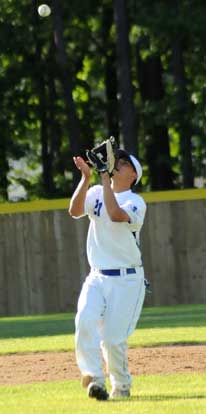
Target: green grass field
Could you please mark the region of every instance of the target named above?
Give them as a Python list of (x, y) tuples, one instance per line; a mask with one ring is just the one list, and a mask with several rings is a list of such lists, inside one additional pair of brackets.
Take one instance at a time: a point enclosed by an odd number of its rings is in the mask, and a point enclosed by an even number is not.
[[(186, 343), (189, 344), (206, 344), (206, 305), (180, 305), (180, 306), (144, 308), (139, 322), (138, 327), (129, 339), (129, 346), (135, 347), (138, 346), (156, 346), (166, 344)], [(74, 350), (74, 314), (67, 314), (63, 314), (30, 316), (24, 317), (14, 317), (0, 318), (0, 354), (4, 354), (20, 352), (54, 351), (67, 350)]]
[(99, 402), (88, 399), (77, 381), (41, 383), (37, 384), (7, 387), (0, 387), (0, 409), (2, 414), (62, 414), (141, 414), (206, 414), (206, 402), (205, 391), (206, 375), (197, 375), (142, 376), (134, 378), (133, 390), (133, 394), (131, 398), (125, 401), (120, 400), (104, 402)]
[[(90, 414), (133, 414), (137, 413), (144, 414), (206, 414), (206, 374), (192, 373), (194, 374), (164, 375), (149, 375), (134, 377), (132, 395), (131, 399), (103, 402), (89, 400), (77, 381), (38, 383), (28, 385), (10, 386), (0, 386), (0, 414), (31, 414), (35, 413), (42, 414)], [(180, 305), (182, 306), (144, 308), (138, 327), (129, 339), (129, 345), (133, 347), (142, 346), (155, 346), (167, 344), (206, 344), (206, 305)], [(23, 352), (74, 350), (74, 314), (58, 314), (56, 315), (40, 315), (36, 316), (0, 318), (0, 354)]]

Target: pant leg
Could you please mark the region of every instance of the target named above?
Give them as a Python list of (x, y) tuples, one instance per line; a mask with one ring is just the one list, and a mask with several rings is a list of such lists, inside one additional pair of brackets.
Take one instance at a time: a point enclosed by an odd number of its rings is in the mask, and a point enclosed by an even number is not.
[(77, 314), (75, 320), (75, 344), (76, 360), (82, 375), (89, 375), (102, 378), (104, 377), (102, 366), (102, 357), (100, 345), (100, 339), (99, 326), (101, 323), (102, 315), (104, 311), (105, 304), (103, 295), (101, 289), (101, 285), (97, 277), (93, 277), (89, 275), (84, 283), (79, 297)]
[(128, 369), (127, 342), (127, 338), (131, 335), (135, 328), (141, 312), (145, 296), (144, 275), (143, 269), (141, 269), (138, 276), (127, 276), (119, 278), (110, 278), (112, 286), (110, 290), (109, 298), (107, 296), (107, 307), (105, 313), (103, 324), (103, 334), (102, 349), (103, 353), (112, 386), (115, 387), (130, 386), (131, 382), (131, 376)]
[(110, 341), (102, 341), (101, 346), (103, 355), (106, 365), (112, 387), (113, 388), (124, 388), (122, 387), (130, 388), (132, 379), (128, 368), (128, 364), (127, 345), (126, 341), (122, 343), (114, 344)]

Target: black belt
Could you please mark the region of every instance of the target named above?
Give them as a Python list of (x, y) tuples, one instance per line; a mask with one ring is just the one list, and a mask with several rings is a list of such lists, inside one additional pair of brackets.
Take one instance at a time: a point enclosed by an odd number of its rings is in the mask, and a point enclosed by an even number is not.
[[(100, 273), (107, 276), (120, 276), (121, 274), (121, 270), (119, 269), (102, 269), (104, 270), (99, 270), (99, 274)], [(134, 268), (129, 268), (125, 269), (126, 273), (127, 274), (132, 274), (136, 273), (136, 269)]]

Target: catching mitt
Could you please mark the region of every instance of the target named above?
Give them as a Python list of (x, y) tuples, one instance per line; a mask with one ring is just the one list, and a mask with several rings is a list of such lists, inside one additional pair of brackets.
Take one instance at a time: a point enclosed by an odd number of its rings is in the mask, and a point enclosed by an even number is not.
[(110, 138), (104, 141), (99, 145), (90, 150), (86, 150), (86, 155), (88, 159), (90, 164), (93, 166), (96, 171), (100, 173), (103, 172), (108, 172), (111, 177), (115, 168), (116, 162), (116, 157), (117, 145), (113, 136), (110, 137)]

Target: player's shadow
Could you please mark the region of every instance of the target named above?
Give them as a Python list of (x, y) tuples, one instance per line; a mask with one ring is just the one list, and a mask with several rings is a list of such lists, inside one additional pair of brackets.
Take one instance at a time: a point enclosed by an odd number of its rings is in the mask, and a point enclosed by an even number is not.
[(154, 401), (173, 400), (189, 400), (202, 399), (206, 399), (206, 394), (188, 395), (175, 395), (157, 394), (159, 395), (148, 396), (150, 395), (140, 396), (132, 396), (129, 398), (118, 398), (109, 400), (110, 403), (116, 403), (125, 401), (128, 403), (136, 401), (136, 402), (147, 401)]

